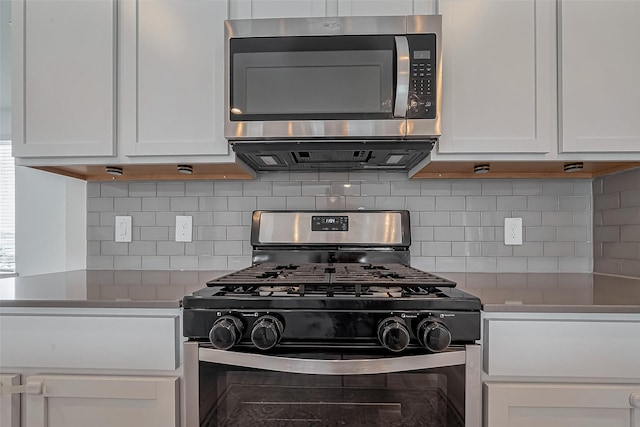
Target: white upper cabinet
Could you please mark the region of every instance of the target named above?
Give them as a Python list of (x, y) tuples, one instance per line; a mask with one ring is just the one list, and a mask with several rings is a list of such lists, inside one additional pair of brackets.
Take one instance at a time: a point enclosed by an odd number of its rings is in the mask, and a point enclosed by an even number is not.
[(620, 152), (629, 151), (640, 152), (640, 0), (594, 0), (590, 1), (576, 0), (559, 0), (559, 39), (560, 43), (559, 64), (560, 152)]
[(54, 157), (107, 156), (115, 154), (115, 137), (116, 33), (116, 0), (65, 0), (31, 1), (15, 0), (12, 7), (12, 96), (12, 136), (14, 157), (50, 156)]
[(249, 19), (272, 18), (303, 17), (322, 17), (327, 16), (327, 7), (332, 7), (326, 3), (331, 3), (331, 0), (230, 0), (230, 19)]
[(554, 1), (544, 0), (441, 0), (440, 6), (443, 22), (443, 72), (442, 135), (437, 146), (439, 153), (547, 153), (557, 141), (556, 98), (556, 10)]
[(387, 0), (337, 0), (338, 6), (338, 16), (382, 16), (432, 14), (435, 14), (435, 2), (432, 0), (395, 0), (391, 1)]
[(127, 0), (119, 3), (121, 11), (120, 70), (120, 142), (126, 156), (199, 155), (227, 154), (229, 149), (223, 130), (224, 59), (224, 21), (228, 16), (228, 2), (203, 0)]

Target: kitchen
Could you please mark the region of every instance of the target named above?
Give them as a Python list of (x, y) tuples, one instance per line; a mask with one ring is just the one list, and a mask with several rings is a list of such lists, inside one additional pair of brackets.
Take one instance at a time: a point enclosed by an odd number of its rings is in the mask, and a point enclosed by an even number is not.
[[(100, 269), (112, 277), (122, 270), (235, 270), (250, 264), (249, 226), (252, 209), (408, 209), (412, 216), (412, 266), (440, 274), (450, 272), (460, 288), (476, 288), (485, 304), (509, 301), (536, 304), (554, 300), (566, 305), (584, 296), (589, 304), (589, 291), (600, 286), (580, 279), (593, 271), (637, 278), (637, 204), (638, 170), (592, 179), (591, 174), (551, 180), (564, 172), (538, 169), (575, 160), (583, 160), (585, 169), (604, 160), (626, 163), (639, 160), (637, 138), (630, 141), (611, 135), (609, 144), (601, 142), (609, 132), (622, 136), (638, 133), (635, 120), (620, 119), (634, 112), (634, 102), (607, 102), (620, 107), (612, 126), (603, 129), (587, 114), (576, 118), (563, 114), (563, 151), (558, 149), (555, 101), (556, 56), (546, 52), (531, 56), (532, 36), (543, 38), (535, 46), (555, 49), (555, 3), (523, 2), (510, 8), (498, 2), (482, 2), (499, 23), (478, 21), (479, 45), (494, 42), (510, 54), (482, 63), (499, 71), (509, 69), (484, 87), (463, 91), (468, 61), (478, 61), (477, 48), (465, 43), (444, 53), (445, 75), (443, 91), (457, 104), (443, 107), (443, 130), (439, 150), (432, 152), (433, 165), (451, 165), (445, 172), (420, 171), (416, 177), (442, 175), (441, 179), (410, 179), (400, 172), (272, 172), (257, 175), (257, 180), (177, 180), (175, 167), (160, 180), (129, 181), (104, 175), (104, 166), (114, 161), (113, 152), (70, 159), (62, 147), (56, 160), (50, 151), (39, 156), (25, 152), (22, 163), (96, 174), (83, 188), (76, 189), (76, 179), (61, 185), (68, 201), (79, 200), (80, 204), (64, 203), (71, 215), (62, 215), (62, 223), (82, 224), (86, 212), (86, 238), (71, 227), (65, 229), (80, 245), (62, 245), (63, 252), (86, 246), (86, 259), (80, 253), (69, 258), (84, 260), (87, 269)], [(186, 91), (176, 94), (134, 84), (159, 84), (176, 71), (160, 56), (153, 56), (152, 44), (142, 52), (135, 70), (131, 45), (123, 44), (119, 51), (119, 130), (117, 159), (128, 174), (127, 164), (144, 163), (148, 166), (176, 163), (176, 146), (159, 138), (168, 135), (178, 140), (176, 129), (195, 131), (186, 120), (208, 110), (207, 117), (219, 118), (218, 129), (222, 129), (222, 107), (198, 96), (195, 102), (164, 102), (151, 95), (183, 97)], [(372, 6), (362, 6), (357, 2), (291, 2), (277, 9), (267, 2), (203, 2), (208, 9), (180, 10), (193, 22), (207, 21), (195, 27), (210, 32), (212, 17), (268, 17), (274, 13), (339, 15), (372, 13)], [(454, 2), (414, 2), (375, 3), (377, 15), (428, 13), (439, 11), (449, 27), (474, 9), (468, 3)], [(191, 154), (178, 157), (182, 165), (208, 162), (229, 163), (226, 140), (198, 138), (211, 130), (203, 127), (191, 144), (180, 145)], [(146, 25), (144, 34), (153, 34), (153, 22), (161, 22), (163, 8), (143, 3), (137, 13), (127, 2), (119, 5), (121, 37), (132, 37), (133, 25)], [(518, 179), (492, 178), (479, 179), (468, 169), (454, 170), (481, 160), (500, 168), (499, 160), (517, 162)], [(520, 246), (503, 245), (503, 224), (506, 217), (523, 218), (524, 244)], [(113, 221), (117, 215), (133, 216), (132, 245), (113, 242)], [(193, 216), (193, 243), (174, 242), (176, 216)], [(563, 105), (569, 112), (583, 103), (567, 76), (563, 81)], [(511, 20), (523, 24), (522, 38), (506, 41), (483, 26), (509, 30)], [(601, 137), (598, 141), (582, 140), (579, 147), (571, 137), (577, 126)], [(118, 299), (132, 298), (124, 286), (100, 289)], [(529, 91), (515, 96), (500, 82), (520, 78), (518, 88)], [(484, 100), (496, 99), (481, 115), (466, 108)], [(563, 18), (570, 22), (573, 2), (562, 2)], [(449, 39), (462, 44), (463, 31), (444, 36), (445, 50)], [(543, 273), (540, 283), (528, 283), (523, 273)], [(197, 37), (199, 50), (207, 50), (213, 37)], [(138, 93), (140, 110), (132, 110), (131, 93)], [(617, 373), (603, 376), (616, 383), (637, 381), (620, 379)], [(610, 84), (620, 84), (630, 98), (635, 93), (620, 80)], [(226, 169), (224, 174), (239, 173), (251, 179), (245, 170)], [(510, 370), (509, 375), (522, 380), (526, 373)], [(203, 86), (194, 79), (185, 79), (180, 84)], [(550, 26), (533, 31), (529, 22)], [(521, 68), (500, 66), (514, 62), (518, 57)], [(60, 234), (64, 227), (53, 231), (45, 226), (43, 232)], [(98, 165), (103, 178), (87, 166)], [(206, 280), (197, 273), (195, 281), (202, 286)], [(177, 105), (194, 111), (170, 111)], [(607, 381), (589, 376), (590, 384)], [(616, 231), (625, 238), (616, 245)], [(211, 63), (212, 75), (222, 75)], [(564, 64), (563, 73), (569, 73), (571, 64)], [(212, 147), (224, 154), (211, 156)], [(572, 39), (563, 37), (565, 49)], [(34, 140), (41, 150), (48, 147)], [(156, 158), (148, 153), (166, 153)], [(172, 55), (188, 54), (172, 50)], [(477, 123), (478, 115), (487, 123)], [(167, 8), (172, 2), (159, 2)], [(37, 200), (26, 201), (37, 206)]]

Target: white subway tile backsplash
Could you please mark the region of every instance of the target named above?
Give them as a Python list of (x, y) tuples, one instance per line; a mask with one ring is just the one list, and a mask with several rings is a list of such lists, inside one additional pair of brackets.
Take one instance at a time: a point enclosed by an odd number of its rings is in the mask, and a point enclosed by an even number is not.
[(527, 196), (527, 210), (530, 211), (552, 212), (558, 210), (558, 197), (554, 196)]
[(124, 182), (106, 182), (101, 184), (100, 195), (101, 198), (116, 197), (127, 197), (129, 190), (128, 183)]
[(543, 183), (543, 190), (542, 194), (545, 195), (568, 196), (574, 195), (574, 185), (572, 180), (548, 180)]
[(311, 210), (315, 209), (315, 197), (309, 196), (303, 197), (286, 197), (286, 209), (291, 210)]
[(243, 182), (221, 181), (216, 181), (213, 183), (214, 187), (214, 196), (238, 196), (242, 195)]
[(155, 212), (160, 211), (170, 211), (170, 197), (142, 197), (142, 211), (151, 211)]
[(391, 194), (395, 196), (419, 196), (421, 193), (421, 187), (420, 182), (416, 181), (400, 181), (398, 182), (391, 182)]
[(453, 226), (481, 226), (481, 216), (480, 212), (451, 212), (450, 217), (450, 224)]
[(169, 268), (173, 270), (196, 270), (199, 268), (198, 263), (198, 256), (170, 256), (170, 263)]
[(156, 226), (152, 227), (141, 227), (140, 232), (140, 240), (165, 241), (169, 239), (169, 227), (161, 227)]
[(374, 208), (378, 210), (388, 210), (403, 209), (405, 202), (404, 198), (400, 196), (386, 196), (388, 197), (380, 196), (375, 196), (375, 204)]
[[(593, 254), (591, 247), (591, 224), (597, 222), (591, 211), (592, 182), (578, 179), (559, 182), (551, 180), (490, 180), (486, 179), (436, 180), (409, 180), (403, 172), (311, 172), (260, 173), (256, 181), (122, 182), (89, 183), (87, 187), (88, 267), (100, 269), (234, 270), (250, 265), (252, 248), (249, 241), (252, 210), (277, 210), (406, 209), (410, 211), (412, 234), (412, 264), (418, 268), (439, 272), (514, 272), (531, 271), (556, 273), (560, 267), (566, 271), (590, 265)], [(523, 217), (525, 243), (521, 246), (506, 246), (503, 242), (503, 226), (505, 217)], [(113, 222), (115, 215), (133, 215), (133, 242), (115, 244)], [(195, 241), (186, 243), (174, 242), (175, 218), (177, 214), (193, 216)], [(634, 204), (635, 193), (628, 187), (627, 200)], [(640, 232), (629, 228), (627, 235), (634, 236)], [(560, 258), (572, 259), (560, 265)], [(600, 234), (613, 233), (608, 228)], [(631, 215), (617, 212), (609, 215)]]
[(157, 196), (161, 197), (172, 196), (185, 196), (185, 182), (157, 182)]
[(591, 207), (591, 198), (587, 196), (559, 196), (559, 211), (582, 212), (589, 211)]
[(470, 196), (473, 195), (482, 195), (482, 188), (481, 181), (477, 180), (472, 180), (462, 179), (464, 180), (455, 181), (451, 183), (451, 194), (454, 195)]
[(323, 196), (331, 194), (331, 187), (330, 182), (327, 181), (323, 182), (301, 182), (301, 196)]
[(434, 240), (444, 242), (465, 241), (465, 227), (434, 227)]
[(437, 196), (436, 199), (436, 211), (465, 211), (465, 196)]
[(214, 183), (211, 181), (191, 181), (185, 183), (185, 196), (214, 196)]
[(199, 198), (194, 196), (190, 197), (170, 197), (170, 210), (174, 212), (197, 211), (199, 208)]
[(230, 196), (228, 199), (228, 207), (229, 211), (254, 211), (257, 207), (257, 197), (234, 197)]
[(191, 242), (185, 243), (185, 247), (184, 254), (187, 255), (195, 255), (199, 256), (204, 255), (213, 255), (213, 241), (193, 241)]
[(361, 196), (391, 196), (391, 186), (389, 182), (381, 182), (369, 183), (364, 182), (360, 184)]
[(482, 195), (512, 195), (513, 191), (512, 180), (505, 180), (489, 179), (482, 181)]
[(405, 209), (412, 211), (435, 211), (435, 197), (431, 196), (418, 196), (416, 197), (410, 196), (405, 198)]
[(440, 195), (445, 196), (451, 195), (452, 187), (452, 182), (445, 180), (442, 181), (438, 180), (421, 180), (421, 195), (426, 196), (436, 196)]
[(301, 183), (299, 182), (273, 182), (273, 196), (301, 196), (302, 192)]
[(243, 182), (242, 187), (242, 196), (268, 196), (272, 195), (272, 182)]
[(138, 270), (142, 268), (141, 256), (134, 256), (128, 255), (130, 256), (114, 256), (114, 269), (119, 270)]
[(157, 243), (156, 241), (133, 241), (128, 244), (129, 246), (129, 255), (143, 256), (153, 256), (157, 255), (156, 247)]
[(133, 182), (129, 184), (128, 195), (130, 197), (157, 197), (157, 189), (156, 191), (157, 186), (155, 182)]
[(620, 194), (620, 203), (621, 207), (640, 207), (640, 188), (635, 189), (623, 191)]
[(257, 209), (262, 210), (281, 210), (285, 208), (286, 204), (286, 197), (282, 196), (281, 197), (271, 196), (258, 196), (257, 199)]

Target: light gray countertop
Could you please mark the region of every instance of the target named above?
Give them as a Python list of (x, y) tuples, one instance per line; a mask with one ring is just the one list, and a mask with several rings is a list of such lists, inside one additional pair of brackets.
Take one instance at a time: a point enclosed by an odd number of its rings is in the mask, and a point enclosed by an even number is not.
[(227, 273), (227, 271), (151, 271), (125, 270), (120, 271), (102, 270), (79, 270), (66, 272), (0, 279), (0, 307), (53, 307), (118, 308), (179, 308), (182, 297), (206, 286), (207, 281)]
[[(206, 286), (207, 281), (227, 273), (229, 271), (195, 271), (82, 270), (76, 271), (0, 279), (0, 307), (76, 307), (117, 308), (179, 308), (182, 297)], [(583, 312), (623, 313), (640, 313), (640, 279), (636, 279), (594, 274), (564, 273), (553, 274), (541, 273), (437, 273), (456, 282), (459, 288), (480, 297), (486, 312), (553, 312), (560, 313)]]

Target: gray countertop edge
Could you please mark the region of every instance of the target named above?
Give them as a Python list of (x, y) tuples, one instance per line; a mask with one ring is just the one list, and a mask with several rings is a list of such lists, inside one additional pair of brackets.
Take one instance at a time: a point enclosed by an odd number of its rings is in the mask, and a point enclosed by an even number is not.
[(517, 312), (540, 313), (635, 313), (640, 313), (640, 305), (564, 305), (560, 304), (556, 305), (542, 304), (483, 304), (482, 310), (486, 312)]
[(129, 300), (116, 301), (68, 300), (69, 301), (57, 300), (9, 300), (7, 301), (0, 301), (0, 308), (16, 307), (33, 308), (37, 307), (40, 308), (168, 308), (175, 309), (181, 307), (181, 300), (171, 301), (127, 301)]

